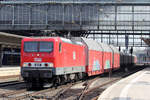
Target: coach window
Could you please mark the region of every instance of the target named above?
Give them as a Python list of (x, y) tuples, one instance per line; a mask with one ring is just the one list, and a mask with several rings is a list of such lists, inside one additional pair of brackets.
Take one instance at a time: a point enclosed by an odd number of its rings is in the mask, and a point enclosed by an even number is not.
[(61, 52), (61, 43), (59, 43), (59, 52)]

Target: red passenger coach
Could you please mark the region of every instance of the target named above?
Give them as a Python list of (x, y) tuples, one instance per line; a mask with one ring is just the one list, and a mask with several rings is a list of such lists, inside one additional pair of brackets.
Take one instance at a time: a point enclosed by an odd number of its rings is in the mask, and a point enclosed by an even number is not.
[[(42, 81), (48, 80), (46, 79), (52, 79), (47, 81), (51, 81), (57, 80), (52, 78), (54, 77), (52, 76), (60, 76), (66, 74), (80, 73), (85, 72), (85, 45), (84, 45), (80, 42), (78, 42), (72, 41), (68, 39), (62, 38), (56, 37), (58, 38), (25, 38), (22, 40), (21, 61), (21, 75), (23, 76), (24, 80), (30, 83), (37, 83), (33, 81), (41, 80), (40, 81), (41, 82), (40, 86), (43, 82)], [(61, 79), (56, 79), (58, 80), (60, 80)]]

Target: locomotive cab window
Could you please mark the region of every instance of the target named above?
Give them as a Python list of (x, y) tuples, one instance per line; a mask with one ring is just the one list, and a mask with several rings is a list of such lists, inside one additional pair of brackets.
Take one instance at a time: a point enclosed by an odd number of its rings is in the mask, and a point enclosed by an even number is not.
[(61, 52), (61, 43), (59, 43), (59, 52)]
[(25, 42), (24, 45), (24, 51), (27, 52), (38, 52), (38, 42)]
[(25, 42), (24, 45), (24, 51), (27, 52), (52, 52), (53, 50), (53, 42), (37, 41), (31, 41), (29, 42)]
[(39, 52), (52, 52), (53, 50), (53, 43), (51, 42), (39, 42)]

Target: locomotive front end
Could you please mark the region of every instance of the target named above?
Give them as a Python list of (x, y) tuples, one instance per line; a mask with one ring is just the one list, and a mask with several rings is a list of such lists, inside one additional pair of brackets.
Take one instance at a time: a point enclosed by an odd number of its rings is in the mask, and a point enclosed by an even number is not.
[(33, 39), (27, 38), (23, 40), (22, 39), (21, 61), (21, 75), (26, 82), (40, 81), (46, 81), (44, 80), (48, 79), (52, 78), (54, 70), (55, 70), (54, 65), (54, 43), (53, 39)]

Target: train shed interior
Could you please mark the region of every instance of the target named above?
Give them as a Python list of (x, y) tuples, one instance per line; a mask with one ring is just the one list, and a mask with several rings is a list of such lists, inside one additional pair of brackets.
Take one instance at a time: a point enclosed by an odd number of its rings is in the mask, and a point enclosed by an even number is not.
[[(136, 93), (149, 96), (150, 82), (149, 76), (150, 74), (150, 68), (145, 68), (150, 66), (150, 0), (0, 0), (0, 98), (19, 98), (34, 98), (49, 98), (51, 99), (59, 97), (62, 99), (66, 95), (62, 93), (68, 89), (70, 83), (83, 79), (82, 84), (77, 84), (73, 89), (69, 88), (69, 95), (74, 96), (71, 94), (80, 95), (75, 99), (84, 100), (98, 100), (99, 94), (105, 93), (99, 100), (107, 100), (110, 95), (114, 93), (111, 100), (125, 100), (132, 99), (133, 95), (137, 100), (141, 97), (136, 98)], [(3, 88), (1, 84), (4, 78), (8, 79), (8, 76), (19, 78), (18, 85), (14, 85), (11, 87), (7, 86)], [(31, 95), (28, 86), (41, 88), (35, 92), (31, 90)], [(91, 94), (97, 95), (96, 99), (89, 99), (90, 95), (85, 96), (88, 92)], [(117, 81), (120, 82), (108, 90), (106, 89)], [(58, 87), (49, 91), (48, 85)], [(29, 38), (22, 40), (24, 37), (41, 37), (41, 38)], [(128, 97), (129, 89), (131, 92), (131, 98)], [(44, 37), (61, 37), (59, 38), (43, 38)], [(92, 81), (88, 80), (86, 80), (87, 77), (91, 77)], [(24, 45), (22, 50), (21, 46), (21, 40)], [(51, 98), (50, 95), (56, 92), (56, 94)], [(2, 94), (3, 89), (7, 91)], [(93, 78), (98, 76), (98, 80)], [(146, 89), (146, 93), (143, 93), (144, 89)], [(92, 91), (97, 88), (95, 93)], [(65, 86), (60, 87), (63, 83)], [(120, 85), (121, 89), (117, 89)], [(60, 89), (59, 93), (56, 89)], [(43, 89), (45, 91), (46, 91), (44, 95)], [(109, 92), (102, 92), (106, 90)], [(87, 99), (80, 99), (86, 97)], [(94, 88), (90, 87), (91, 84)], [(84, 64), (78, 64), (82, 62)], [(21, 81), (19, 80), (21, 75)], [(108, 84), (104, 83), (108, 81)], [(20, 96), (19, 93), (23, 93)], [(43, 93), (40, 93), (41, 90)], [(143, 90), (141, 94), (141, 90)]]
[(25, 36), (22, 36), (11, 34), (6, 33), (2, 32), (0, 32), (0, 66), (7, 65), (19, 65), (20, 61), (20, 53), (21, 39)]

